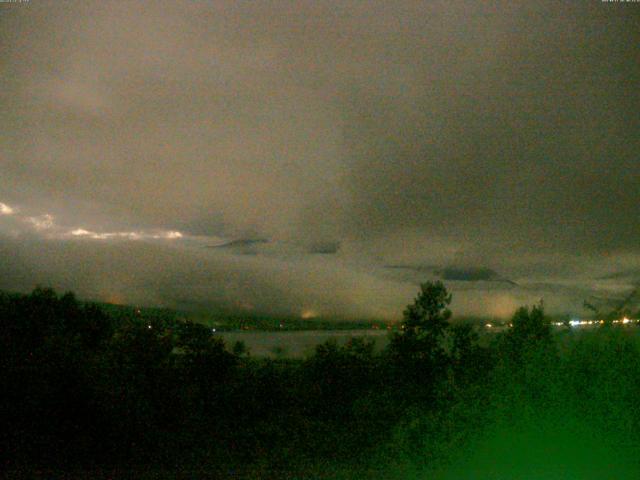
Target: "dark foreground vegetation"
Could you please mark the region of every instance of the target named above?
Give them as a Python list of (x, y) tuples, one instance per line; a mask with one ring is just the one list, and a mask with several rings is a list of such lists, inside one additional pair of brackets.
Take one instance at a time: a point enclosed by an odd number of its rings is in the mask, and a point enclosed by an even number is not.
[(365, 340), (353, 339), (343, 346), (328, 342), (317, 347), (314, 355), (304, 360), (253, 358), (239, 345), (227, 346), (202, 325), (165, 318), (146, 318), (135, 313), (115, 316), (95, 305), (78, 302), (71, 293), (60, 296), (48, 289), (37, 289), (29, 295), (0, 295), (0, 452), (3, 470), (8, 478), (275, 478), (483, 479), (640, 478), (640, 350), (634, 327), (605, 327), (588, 332), (564, 331), (552, 334), (541, 305), (516, 311), (509, 331), (496, 335), (489, 346), (481, 346), (472, 326), (450, 324), (449, 295), (441, 283), (427, 283), (404, 313), (402, 330), (393, 334), (388, 347), (378, 354)]

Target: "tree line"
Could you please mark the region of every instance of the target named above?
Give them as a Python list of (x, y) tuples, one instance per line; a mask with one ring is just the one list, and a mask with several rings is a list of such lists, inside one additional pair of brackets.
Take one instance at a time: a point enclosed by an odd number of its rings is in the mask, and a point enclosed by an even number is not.
[[(512, 328), (482, 341), (474, 326), (451, 322), (451, 295), (441, 282), (426, 282), (404, 312), (400, 330), (393, 331), (387, 348), (376, 352), (373, 342), (355, 337), (343, 344), (331, 341), (318, 345), (313, 354), (302, 360), (251, 357), (241, 343), (229, 347), (205, 325), (168, 318), (151, 319), (132, 314), (115, 318), (97, 305), (78, 301), (72, 293), (61, 295), (50, 289), (38, 288), (28, 295), (0, 294), (0, 371), (1, 459), (7, 471), (92, 471), (94, 476), (114, 477), (114, 471), (152, 472), (174, 479), (179, 472), (211, 478), (340, 478), (401, 478), (427, 471), (434, 478), (447, 478), (456, 467), (482, 473), (484, 457), (473, 457), (483, 449), (518, 445), (518, 432), (534, 432), (540, 444), (551, 443), (564, 457), (528, 457), (526, 452), (536, 451), (531, 440), (523, 441), (522, 466), (544, 459), (577, 468), (581, 457), (569, 447), (573, 441), (590, 443), (596, 433), (611, 442), (633, 442), (639, 434), (640, 416), (635, 408), (640, 388), (640, 353), (634, 334), (609, 329), (596, 333), (552, 332), (542, 305), (518, 308), (511, 321)], [(620, 468), (635, 469), (636, 463), (619, 460)]]

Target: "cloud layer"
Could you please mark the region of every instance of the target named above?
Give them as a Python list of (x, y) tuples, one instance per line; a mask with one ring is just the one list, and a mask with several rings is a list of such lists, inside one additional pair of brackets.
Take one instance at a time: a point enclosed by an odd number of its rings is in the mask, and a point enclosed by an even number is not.
[[(638, 9), (632, 5), (507, 2), (474, 5), (456, 0), (428, 2), (111, 2), (1, 4), (0, 22), (3, 125), (0, 136), (0, 245), (6, 255), (4, 288), (28, 288), (35, 282), (54, 283), (108, 297), (113, 290), (138, 302), (173, 304), (220, 302), (295, 313), (309, 307), (340, 315), (399, 315), (420, 281), (445, 271), (461, 273), (451, 280), (461, 311), (505, 315), (519, 303), (544, 298), (556, 310), (578, 311), (585, 296), (614, 297), (632, 289), (639, 276), (610, 277), (618, 272), (639, 269), (640, 202), (638, 88)], [(205, 247), (243, 239), (267, 239), (244, 249)], [(463, 274), (488, 269), (496, 274), (484, 279)], [(386, 268), (389, 264), (413, 267), (402, 271)]]

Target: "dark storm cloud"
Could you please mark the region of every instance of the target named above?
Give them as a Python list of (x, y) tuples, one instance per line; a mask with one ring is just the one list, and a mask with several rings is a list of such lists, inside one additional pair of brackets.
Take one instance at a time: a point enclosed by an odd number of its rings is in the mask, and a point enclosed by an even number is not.
[(464, 281), (472, 282), (477, 281), (502, 281), (512, 283), (510, 280), (502, 278), (498, 273), (489, 268), (480, 267), (468, 268), (447, 267), (438, 272), (441, 276), (443, 280)]
[[(639, 123), (638, 9), (634, 6), (601, 3), (519, 2), (470, 3), (456, 0), (445, 2), (35, 2), (0, 5), (3, 128), (0, 132), (0, 202), (21, 209), (24, 218), (51, 215), (60, 231), (115, 232), (181, 231), (186, 237), (170, 248), (150, 243), (113, 247), (113, 259), (91, 274), (93, 283), (125, 285), (134, 277), (142, 298), (240, 298), (228, 279), (230, 270), (255, 282), (249, 294), (257, 304), (297, 310), (317, 282), (314, 302), (323, 308), (353, 312), (388, 312), (406, 302), (414, 280), (389, 276), (384, 264), (430, 265), (453, 272), (488, 267), (522, 286), (518, 293), (498, 286), (459, 286), (463, 308), (494, 312), (536, 297), (534, 285), (556, 284), (557, 306), (576, 306), (585, 291), (631, 288), (632, 281), (602, 285), (595, 277), (638, 266), (640, 226)], [(212, 235), (222, 242), (260, 238), (271, 242), (251, 247), (252, 259), (233, 260), (233, 253), (195, 253)], [(158, 272), (129, 272), (127, 259), (134, 254), (155, 266), (150, 250), (167, 248), (163, 285), (150, 281)], [(37, 256), (23, 268), (12, 262), (16, 280), (58, 275), (61, 264)], [(106, 247), (56, 239), (57, 248), (88, 257)], [(45, 235), (0, 214), (4, 234)], [(215, 277), (215, 283), (198, 281), (198, 254)], [(2, 247), (20, 248), (13, 240)], [(379, 290), (390, 291), (382, 302)]]
[[(638, 233), (640, 175), (635, 174), (640, 138), (634, 133), (638, 128), (638, 94), (635, 85), (640, 66), (630, 54), (636, 37), (631, 30), (632, 18), (581, 5), (572, 8), (557, 6), (543, 9), (515, 8), (507, 19), (502, 12), (461, 19), (461, 23), (416, 49), (413, 60), (421, 66), (422, 95), (403, 104), (394, 101), (392, 110), (383, 110), (373, 103), (368, 113), (373, 117), (368, 138), (357, 138), (356, 145), (369, 144), (359, 159), (353, 187), (361, 215), (352, 217), (365, 232), (371, 224), (382, 233), (410, 227), (456, 239), (525, 250), (556, 249), (587, 250), (633, 249)], [(472, 27), (482, 23), (482, 35), (474, 36)], [(447, 59), (440, 59), (438, 53), (447, 51)]]

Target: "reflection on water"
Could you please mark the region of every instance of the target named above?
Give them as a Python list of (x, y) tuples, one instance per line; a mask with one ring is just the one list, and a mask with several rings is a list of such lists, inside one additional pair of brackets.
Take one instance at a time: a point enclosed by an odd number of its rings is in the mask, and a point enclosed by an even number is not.
[(374, 340), (376, 350), (383, 348), (388, 342), (388, 332), (384, 330), (313, 330), (311, 331), (288, 331), (284, 332), (262, 331), (248, 331), (222, 332), (217, 335), (223, 338), (230, 348), (237, 341), (244, 341), (252, 356), (291, 357), (300, 358), (313, 353), (315, 346), (333, 338), (340, 344), (345, 343), (349, 338), (358, 337), (364, 337), (370, 340)]

